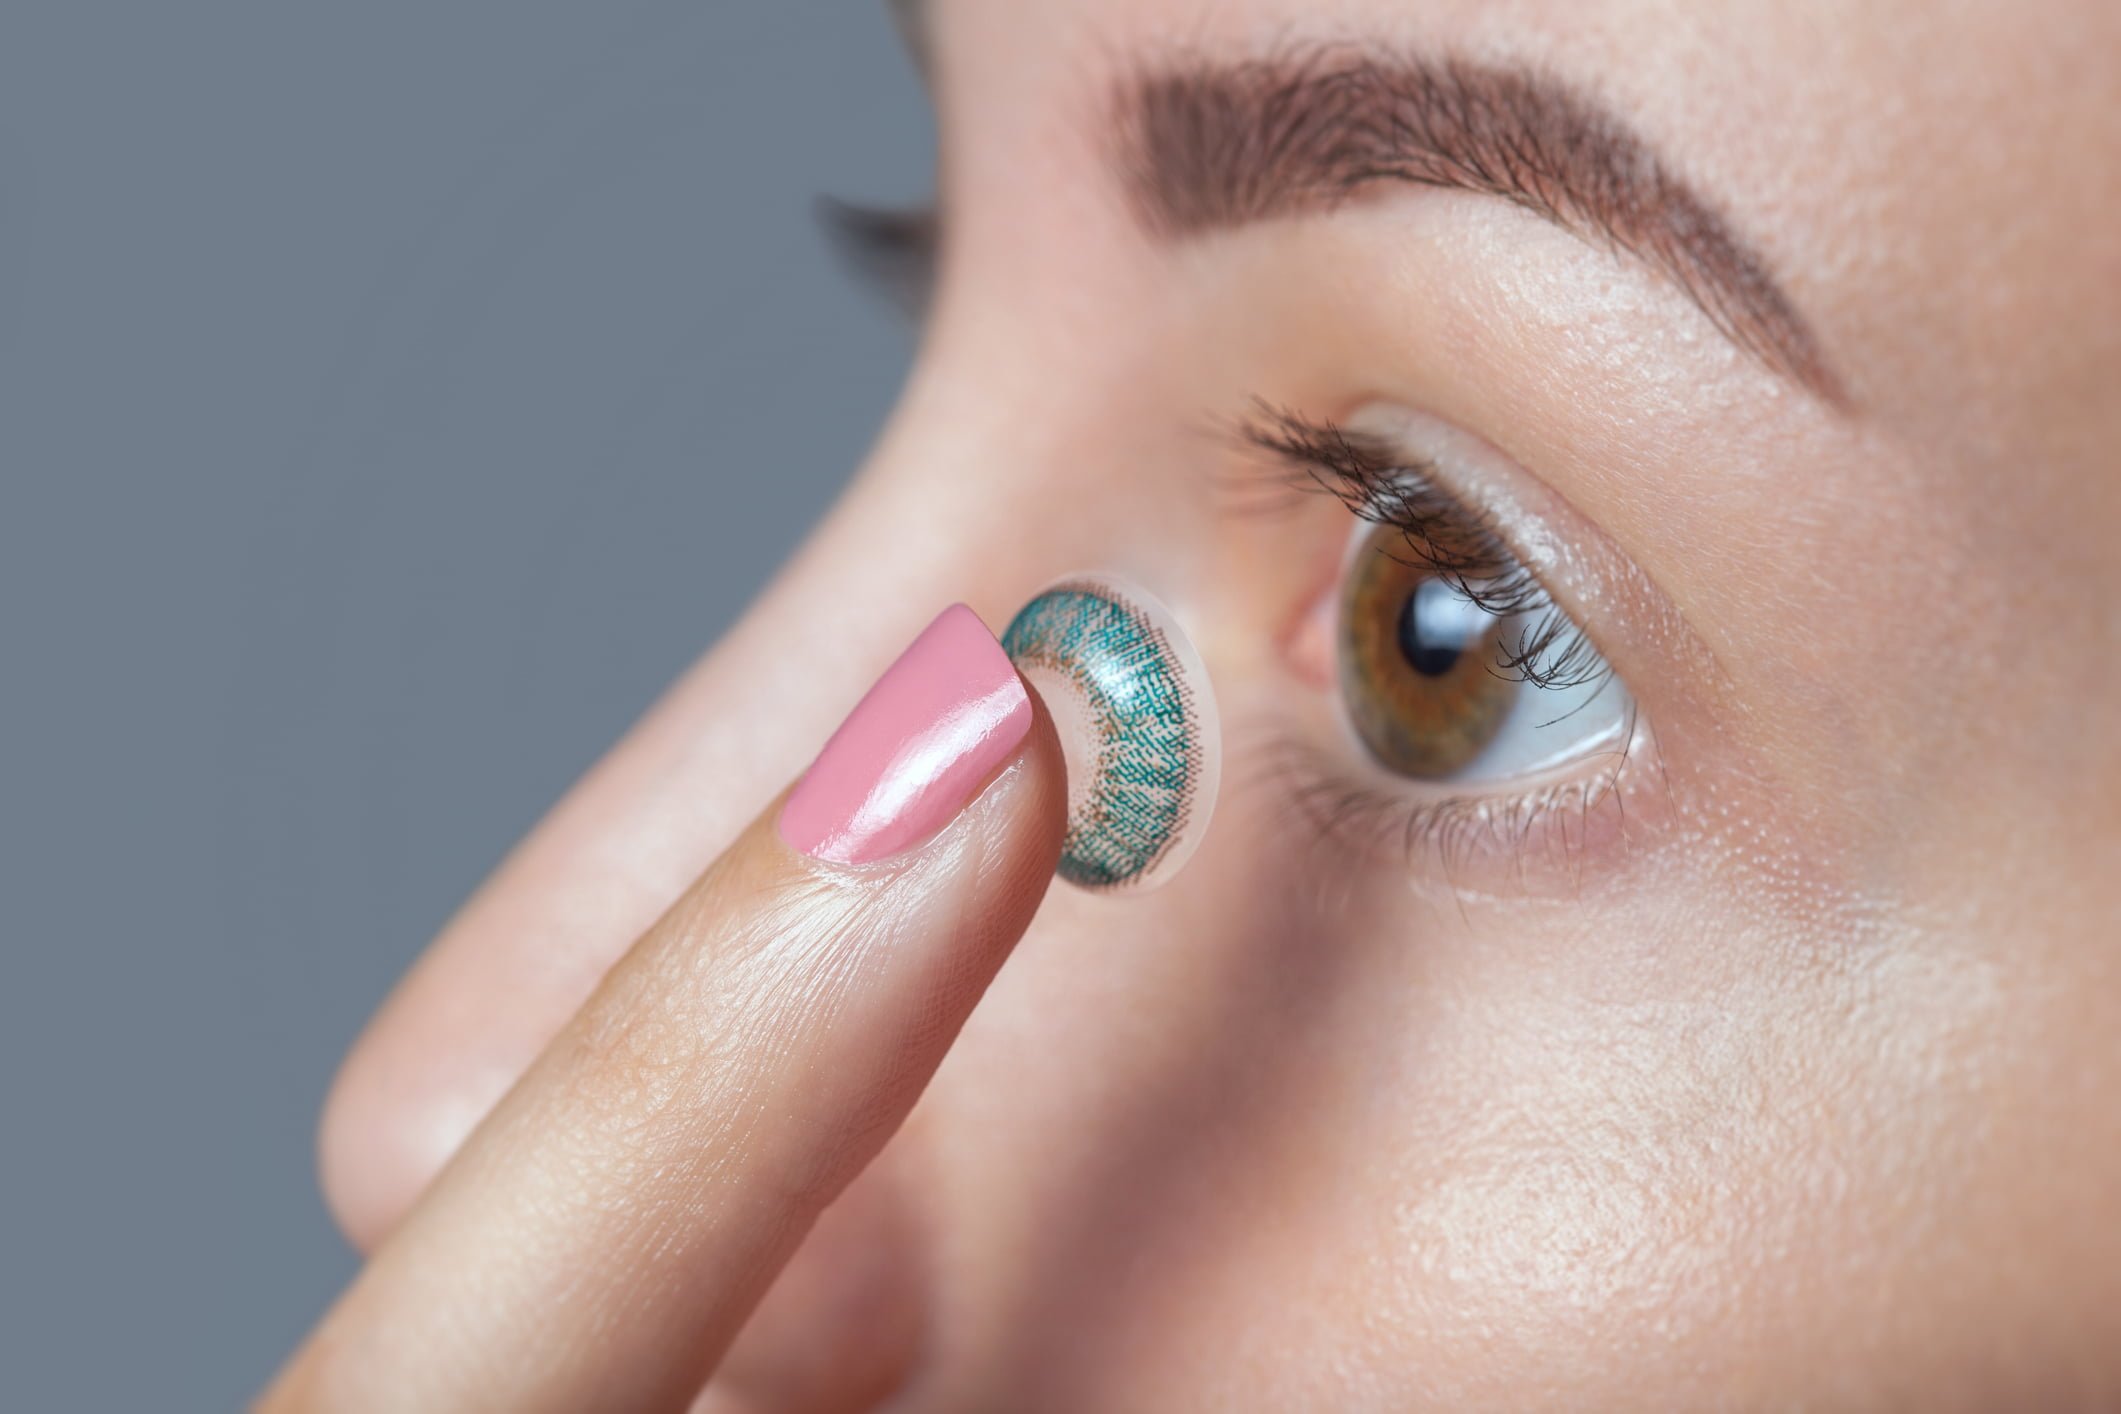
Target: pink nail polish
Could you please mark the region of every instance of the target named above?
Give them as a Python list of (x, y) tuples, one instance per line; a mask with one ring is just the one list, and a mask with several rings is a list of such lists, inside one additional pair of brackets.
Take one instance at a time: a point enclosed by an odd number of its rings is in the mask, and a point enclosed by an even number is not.
[(809, 856), (837, 863), (863, 864), (889, 857), (926, 840), (954, 818), (992, 771), (1016, 749), (1029, 729), (1033, 713), (1025, 687), (996, 639), (969, 608), (959, 603), (942, 612), (883, 674), (839, 728), (788, 797), (777, 824), (784, 842)]

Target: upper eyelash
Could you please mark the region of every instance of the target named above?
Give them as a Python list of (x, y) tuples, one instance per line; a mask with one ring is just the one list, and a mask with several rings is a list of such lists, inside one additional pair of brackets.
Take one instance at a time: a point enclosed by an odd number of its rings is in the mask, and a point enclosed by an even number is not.
[(880, 292), (904, 313), (917, 320), (924, 315), (932, 296), (940, 242), (940, 217), (934, 205), (904, 208), (873, 206), (826, 197), (817, 199), (816, 218), (842, 264), (862, 283)]
[(1239, 426), (1244, 441), (1276, 462), (1295, 491), (1331, 494), (1360, 519), (1400, 530), (1412, 564), (1437, 576), (1483, 610), (1500, 618), (1522, 618), (1525, 625), (1499, 643), (1495, 673), (1543, 689), (1569, 688), (1609, 679), (1611, 667), (1533, 574), (1516, 559), (1484, 513), (1468, 507), (1444, 490), (1429, 465), (1407, 457), (1381, 440), (1261, 402)]

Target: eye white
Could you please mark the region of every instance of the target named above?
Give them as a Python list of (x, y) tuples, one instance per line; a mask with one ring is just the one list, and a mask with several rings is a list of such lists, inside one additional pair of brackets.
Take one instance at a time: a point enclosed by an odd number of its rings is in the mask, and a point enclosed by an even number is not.
[[(1512, 703), (1496, 735), (1471, 762), (1447, 779), (1457, 782), (1502, 780), (1552, 769), (1599, 750), (1617, 750), (1623, 745), (1634, 714), (1626, 687), (1587, 644), (1578, 651), (1592, 655), (1582, 672), (1571, 672), (1569, 682), (1551, 687), (1528, 681), (1515, 682)], [(1510, 643), (1537, 625), (1529, 621), (1513, 620), (1504, 626), (1503, 642)]]
[[(1495, 735), (1472, 760), (1450, 775), (1427, 778), (1432, 785), (1498, 783), (1551, 770), (1596, 752), (1622, 749), (1634, 721), (1633, 702), (1624, 684), (1589, 643), (1575, 641), (1578, 633), (1571, 622), (1562, 631), (1572, 641), (1570, 670), (1563, 682), (1550, 686), (1517, 678), (1517, 671), (1492, 660), (1483, 667), (1512, 683), (1510, 705)], [(1441, 639), (1479, 640), (1496, 618), (1460, 589), (1433, 577), (1415, 588), (1423, 614)], [(1511, 648), (1539, 630), (1556, 608), (1549, 606), (1504, 620), (1500, 642)], [(1358, 530), (1357, 550), (1372, 527)], [(1475, 595), (1485, 586), (1474, 584)]]

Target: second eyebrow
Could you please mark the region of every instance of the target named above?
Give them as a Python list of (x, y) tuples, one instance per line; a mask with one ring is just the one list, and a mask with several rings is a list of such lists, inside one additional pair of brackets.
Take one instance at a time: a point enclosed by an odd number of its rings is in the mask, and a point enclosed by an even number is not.
[(1617, 119), (1553, 81), (1526, 71), (1453, 60), (1383, 59), (1339, 49), (1213, 64), (1179, 64), (1142, 73), (1121, 87), (1118, 154), (1138, 213), (1151, 231), (1175, 238), (1351, 200), (1380, 183), (1399, 182), (1498, 196), (1576, 232), (1628, 250), (1673, 278), (1718, 328), (1743, 348), (1838, 405), (1846, 401), (1808, 326), (1759, 258), (1720, 216)]

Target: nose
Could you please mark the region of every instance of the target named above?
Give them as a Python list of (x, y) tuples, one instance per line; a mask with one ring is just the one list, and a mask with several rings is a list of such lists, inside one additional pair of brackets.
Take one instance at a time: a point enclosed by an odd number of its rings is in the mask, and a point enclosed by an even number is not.
[(966, 600), (995, 627), (1080, 544), (1095, 539), (1095, 520), (1043, 499), (1025, 464), (1050, 460), (1027, 425), (974, 415), (946, 386), (914, 391), (847, 493), (745, 615), (543, 819), (461, 909), (380, 1009), (343, 1064), (325, 1107), (319, 1138), (321, 1178), (330, 1207), (352, 1243), (368, 1250), (388, 1233), (463, 1139), (591, 990), (605, 969), (813, 753), (882, 668), (941, 605)]

